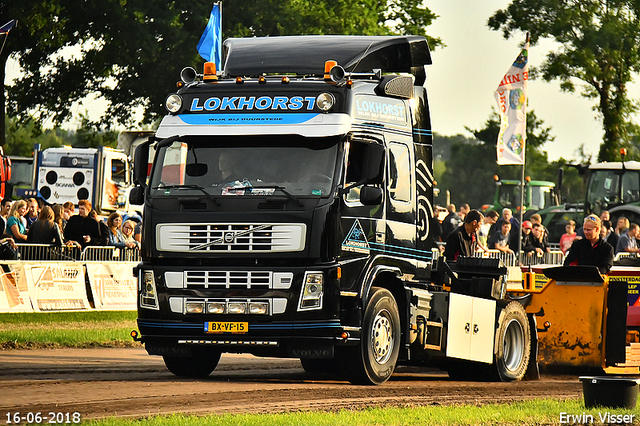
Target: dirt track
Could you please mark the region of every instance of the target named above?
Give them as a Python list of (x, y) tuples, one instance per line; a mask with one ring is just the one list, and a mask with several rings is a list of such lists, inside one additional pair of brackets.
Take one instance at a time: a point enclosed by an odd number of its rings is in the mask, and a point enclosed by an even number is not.
[(388, 383), (374, 387), (354, 386), (346, 382), (311, 376), (305, 373), (297, 359), (268, 359), (244, 355), (224, 354), (216, 371), (206, 380), (180, 379), (167, 372), (161, 358), (148, 356), (143, 348), (127, 349), (21, 350), (0, 352), (0, 424), (6, 424), (6, 413), (49, 412), (79, 412), (83, 419), (116, 416), (136, 417), (162, 413), (218, 413), (277, 412), (322, 409), (331, 410), (377, 406), (409, 406), (462, 403), (495, 403), (543, 397), (576, 398), (582, 395), (581, 385), (576, 376), (543, 376), (542, 380), (516, 383), (485, 383), (452, 381), (441, 371), (400, 367)]

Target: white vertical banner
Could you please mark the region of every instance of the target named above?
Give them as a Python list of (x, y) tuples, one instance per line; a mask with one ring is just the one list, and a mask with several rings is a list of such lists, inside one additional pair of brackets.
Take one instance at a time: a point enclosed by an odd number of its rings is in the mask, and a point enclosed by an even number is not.
[(527, 35), (525, 46), (501, 81), (495, 93), (495, 97), (498, 104), (501, 123), (497, 144), (497, 165), (524, 165), (525, 159), (526, 127), (526, 113), (528, 70), (529, 35)]

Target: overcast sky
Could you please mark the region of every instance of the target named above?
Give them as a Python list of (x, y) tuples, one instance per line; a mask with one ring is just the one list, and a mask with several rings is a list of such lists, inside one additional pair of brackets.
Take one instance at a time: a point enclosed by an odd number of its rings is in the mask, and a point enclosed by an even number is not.
[[(522, 33), (507, 40), (503, 38), (501, 31), (493, 31), (486, 25), (489, 17), (497, 10), (506, 8), (511, 1), (505, 0), (425, 0), (425, 4), (440, 17), (427, 30), (430, 35), (440, 37), (447, 46), (432, 52), (433, 65), (427, 67), (427, 88), (429, 92), (433, 131), (445, 135), (454, 135), (460, 133), (470, 137), (464, 126), (480, 130), (489, 117), (492, 107), (496, 107), (494, 92), (499, 82), (519, 53), (519, 46), (524, 40), (526, 34)], [(583, 142), (587, 152), (592, 153), (596, 160), (603, 133), (600, 122), (592, 108), (596, 102), (582, 97), (578, 90), (574, 93), (562, 93), (558, 82), (547, 83), (541, 80), (530, 81), (528, 85), (529, 111), (534, 110), (538, 118), (543, 120), (545, 127), (552, 127), (551, 134), (555, 136), (555, 141), (544, 146), (551, 160), (575, 158), (577, 149)], [(529, 66), (540, 66), (550, 49), (556, 49), (557, 45), (551, 42), (544, 42), (531, 48), (529, 54)], [(640, 96), (637, 87), (633, 87), (630, 94), (635, 97)]]

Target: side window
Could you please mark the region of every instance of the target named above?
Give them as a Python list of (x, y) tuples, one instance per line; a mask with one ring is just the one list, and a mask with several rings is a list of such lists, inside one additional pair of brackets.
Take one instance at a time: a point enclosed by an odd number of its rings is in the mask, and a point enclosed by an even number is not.
[[(349, 150), (347, 162), (345, 185), (347, 187), (361, 180), (363, 176), (363, 172), (365, 168), (363, 163), (366, 158), (366, 149), (367, 145), (364, 143), (351, 142), (349, 146)], [(345, 196), (346, 202), (359, 202), (360, 198), (360, 192), (362, 185), (360, 185), (350, 189)]]
[(634, 171), (628, 171), (623, 174), (622, 180), (622, 192), (623, 202), (627, 203), (631, 202), (635, 202), (640, 200), (640, 182), (638, 173)]
[(389, 191), (391, 198), (397, 201), (406, 202), (411, 201), (411, 178), (410, 155), (408, 147), (405, 145), (397, 143), (390, 143), (389, 148), (390, 159), (389, 166)]

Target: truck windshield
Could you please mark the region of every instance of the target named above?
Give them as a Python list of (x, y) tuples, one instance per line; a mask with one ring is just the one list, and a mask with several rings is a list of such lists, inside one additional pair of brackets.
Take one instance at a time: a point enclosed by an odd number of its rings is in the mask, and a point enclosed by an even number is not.
[(337, 161), (338, 147), (338, 138), (307, 139), (299, 137), (280, 137), (277, 145), (262, 137), (235, 137), (231, 140), (222, 138), (184, 137), (165, 147), (161, 147), (157, 152), (150, 186), (152, 196), (166, 196), (193, 192), (198, 194), (203, 189), (213, 196), (222, 195), (277, 195), (285, 192), (296, 197), (328, 195), (331, 191)]
[(587, 194), (587, 201), (590, 213), (598, 214), (605, 210), (620, 204), (632, 203), (640, 201), (640, 173), (636, 170), (591, 170)]
[(543, 209), (552, 205), (552, 196), (551, 192), (552, 188), (548, 186), (535, 186), (533, 185), (530, 187), (531, 191), (531, 198), (530, 203), (526, 209), (537, 210)]

